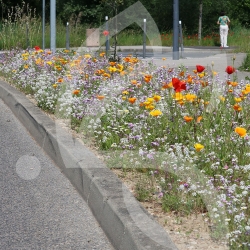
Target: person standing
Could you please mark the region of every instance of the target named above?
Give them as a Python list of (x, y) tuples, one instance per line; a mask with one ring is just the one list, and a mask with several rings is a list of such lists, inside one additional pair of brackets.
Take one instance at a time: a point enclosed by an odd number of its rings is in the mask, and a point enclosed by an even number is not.
[(230, 47), (227, 44), (227, 39), (229, 27), (228, 26), (230, 22), (230, 20), (228, 16), (226, 16), (224, 11), (222, 11), (220, 17), (218, 19), (217, 24), (221, 25), (220, 26), (220, 34), (221, 48), (224, 47)]

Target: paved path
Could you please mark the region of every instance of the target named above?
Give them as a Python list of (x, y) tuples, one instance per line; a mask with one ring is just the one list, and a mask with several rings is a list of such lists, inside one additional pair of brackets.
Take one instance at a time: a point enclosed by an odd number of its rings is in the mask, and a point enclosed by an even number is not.
[(0, 201), (0, 250), (9, 250), (16, 249), (20, 250), (53, 249), (67, 250), (72, 249), (90, 250), (94, 249), (109, 250), (113, 248), (109, 242), (90, 211), (89, 207), (67, 179), (44, 153), (31, 137), (5, 104), (0, 100)]
[[(181, 65), (187, 66), (194, 69), (198, 63), (210, 69), (213, 61), (214, 65), (213, 70), (221, 74), (219, 75), (223, 78), (225, 74), (226, 76), (225, 70), (228, 65), (233, 65), (236, 69), (241, 66), (246, 56), (246, 53), (234, 53), (235, 48), (231, 47), (224, 49), (220, 49), (219, 47), (211, 46), (200, 46), (184, 47), (183, 52), (179, 51), (179, 60), (173, 60), (173, 51), (172, 47), (156, 46), (146, 46), (146, 52), (147, 53), (143, 54), (143, 46), (117, 46), (117, 54), (119, 55), (126, 56), (130, 54), (139, 58), (145, 61), (153, 61), (155, 65), (160, 66), (164, 66), (177, 67)], [(73, 48), (79, 51), (84, 51), (88, 50), (93, 51), (99, 50), (105, 51), (105, 47), (100, 48), (96, 47), (84, 47), (80, 48)], [(250, 72), (237, 72), (238, 80), (244, 80), (248, 76), (250, 79)], [(235, 56), (234, 62), (231, 60)], [(163, 57), (167, 60), (162, 60)], [(110, 53), (113, 51), (112, 47)]]

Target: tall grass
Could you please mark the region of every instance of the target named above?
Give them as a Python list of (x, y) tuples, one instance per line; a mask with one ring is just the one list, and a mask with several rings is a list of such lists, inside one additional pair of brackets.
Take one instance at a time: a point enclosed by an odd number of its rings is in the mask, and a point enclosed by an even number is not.
[[(28, 4), (23, 3), (22, 6), (17, 5), (8, 10), (7, 18), (1, 21), (0, 29), (0, 49), (9, 49), (13, 47), (27, 47), (35, 43), (37, 39), (40, 35), (41, 25), (35, 11), (30, 8)], [(1, 0), (1, 4), (3, 4), (2, 2)]]

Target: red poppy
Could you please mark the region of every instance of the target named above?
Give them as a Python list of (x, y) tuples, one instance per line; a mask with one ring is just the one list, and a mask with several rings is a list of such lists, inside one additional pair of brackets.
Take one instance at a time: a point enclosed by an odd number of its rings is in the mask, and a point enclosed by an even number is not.
[(172, 83), (175, 90), (175, 92), (180, 92), (184, 90), (186, 90), (186, 83), (183, 81), (181, 81), (177, 78), (172, 78)]
[(39, 46), (35, 46), (34, 48), (37, 52), (38, 50), (39, 52), (40, 48)]
[(227, 72), (229, 74), (231, 74), (235, 72), (235, 68), (231, 66), (227, 66), (226, 70), (224, 71)]
[(104, 36), (108, 36), (109, 35), (109, 31), (105, 30), (104, 29), (103, 34)]
[(196, 65), (197, 72), (200, 73), (204, 71), (205, 67), (201, 65)]

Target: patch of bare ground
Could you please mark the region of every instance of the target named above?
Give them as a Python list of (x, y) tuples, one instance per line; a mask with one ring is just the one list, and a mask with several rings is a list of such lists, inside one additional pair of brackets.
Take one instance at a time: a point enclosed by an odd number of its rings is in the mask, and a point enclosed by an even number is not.
[[(146, 209), (158, 222), (167, 232), (172, 240), (180, 250), (192, 249), (207, 250), (215, 249), (218, 250), (224, 250), (229, 249), (226, 242), (213, 240), (210, 234), (209, 220), (206, 214), (200, 214), (202, 213), (187, 215), (189, 216), (182, 216), (175, 212), (164, 212), (161, 205), (161, 200), (157, 198), (147, 201), (140, 202)], [(136, 196), (136, 184), (135, 175), (127, 171), (125, 175), (121, 169), (111, 169), (123, 182), (132, 193)]]

